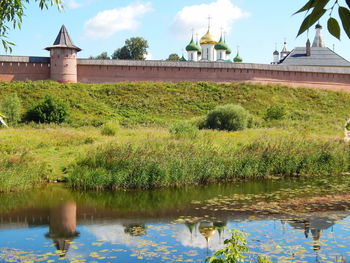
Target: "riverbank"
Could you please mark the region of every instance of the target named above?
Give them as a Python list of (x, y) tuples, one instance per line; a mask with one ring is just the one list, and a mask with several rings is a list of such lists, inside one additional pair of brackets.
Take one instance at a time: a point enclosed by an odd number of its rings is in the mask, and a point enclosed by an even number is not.
[(289, 132), (278, 128), (262, 129), (251, 129), (238, 132), (227, 132), (203, 130), (198, 132), (197, 137), (177, 136), (164, 129), (120, 129), (115, 136), (101, 136), (101, 128), (88, 127), (78, 128), (44, 126), (39, 128), (0, 129), (1, 152), (0, 163), (0, 192), (6, 192), (27, 189), (34, 186), (55, 181), (68, 181), (69, 185), (76, 189), (126, 189), (135, 188), (146, 189), (204, 184), (244, 179), (259, 179), (273, 176), (278, 177), (308, 175), (334, 175), (349, 171), (350, 160), (349, 145), (343, 142), (341, 137)]

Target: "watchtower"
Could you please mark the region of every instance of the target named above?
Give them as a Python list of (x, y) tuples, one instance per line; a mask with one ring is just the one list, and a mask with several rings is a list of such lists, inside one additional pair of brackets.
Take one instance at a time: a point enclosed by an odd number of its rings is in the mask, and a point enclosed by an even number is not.
[(74, 45), (71, 39), (65, 26), (63, 24), (60, 30), (53, 45), (44, 49), (50, 51), (50, 57), (51, 61), (50, 64), (51, 75), (51, 79), (63, 83), (77, 83), (77, 53), (82, 50)]

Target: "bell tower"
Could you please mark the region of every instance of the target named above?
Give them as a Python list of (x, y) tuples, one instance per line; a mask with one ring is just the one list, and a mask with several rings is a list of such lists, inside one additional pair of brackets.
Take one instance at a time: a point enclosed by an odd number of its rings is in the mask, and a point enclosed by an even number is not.
[(77, 83), (77, 53), (82, 50), (74, 45), (71, 39), (65, 26), (63, 25), (60, 30), (52, 46), (45, 48), (46, 50), (50, 51), (50, 55), (51, 63), (50, 61), (51, 71), (51, 79), (58, 82), (65, 83)]

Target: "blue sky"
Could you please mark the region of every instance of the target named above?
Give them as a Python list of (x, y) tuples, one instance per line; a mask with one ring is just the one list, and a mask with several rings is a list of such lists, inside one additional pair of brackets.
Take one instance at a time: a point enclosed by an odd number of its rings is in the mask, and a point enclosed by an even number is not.
[[(75, 44), (84, 50), (78, 56), (83, 58), (106, 51), (110, 54), (116, 49), (124, 44), (125, 39), (135, 36), (141, 36), (149, 41), (149, 59), (165, 59), (171, 53), (177, 53), (181, 55), (183, 48), (189, 43), (192, 28), (199, 34), (199, 38), (203, 35), (208, 22), (205, 17), (212, 16), (212, 28), (218, 38), (221, 26), (227, 33), (227, 41), (235, 56), (237, 45), (245, 62), (260, 63), (270, 63), (276, 42), (279, 52), (282, 48), (284, 39), (286, 39), (288, 48), (291, 49), (296, 46), (304, 46), (307, 39), (306, 33), (296, 39), (296, 36), (299, 26), (303, 19), (303, 14), (293, 16), (291, 15), (307, 1), (303, 0), (160, 0), (65, 0), (65, 8), (64, 12), (58, 12), (56, 8), (42, 11), (34, 4), (28, 6), (21, 30), (10, 31), (10, 40), (16, 43), (12, 55), (48, 56), (48, 52), (42, 49), (52, 44), (62, 24), (65, 24)], [(342, 31), (342, 42), (330, 36), (327, 30), (323, 30), (327, 46), (331, 48), (335, 45), (335, 51), (350, 61), (350, 41)], [(314, 38), (315, 32), (313, 28), (309, 32), (310, 41)], [(319, 22), (326, 28), (326, 17)]]

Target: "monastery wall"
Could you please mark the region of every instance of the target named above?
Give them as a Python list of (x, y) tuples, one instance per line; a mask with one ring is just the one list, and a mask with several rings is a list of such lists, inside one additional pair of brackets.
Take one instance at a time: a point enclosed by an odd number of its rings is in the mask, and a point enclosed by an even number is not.
[[(152, 81), (172, 82), (187, 81), (238, 82), (267, 83), (279, 83), (287, 85), (329, 89), (350, 92), (350, 67), (321, 67), (299, 66), (268, 65), (264, 64), (233, 63), (215, 62), (179, 62), (157, 61), (138, 61), (77, 59), (77, 78), (78, 82), (88, 83), (129, 82)], [(0, 56), (0, 81), (6, 81), (43, 80), (50, 79), (50, 57), (30, 57)]]
[(189, 81), (236, 82), (269, 83), (277, 83), (294, 86), (301, 86), (317, 88), (323, 88), (350, 92), (350, 68), (334, 67), (289, 66), (277, 65), (255, 64), (240, 63), (238, 64), (232, 64), (221, 62), (179, 62), (157, 61), (133, 61), (111, 60), (98, 60), (78, 59), (78, 82), (93, 83), (118, 82), (159, 81), (170, 82)]
[(45, 80), (50, 79), (50, 58), (46, 57), (28, 57), (6, 56), (0, 56), (0, 81), (20, 81), (33, 80), (31, 81), (40, 80)]

